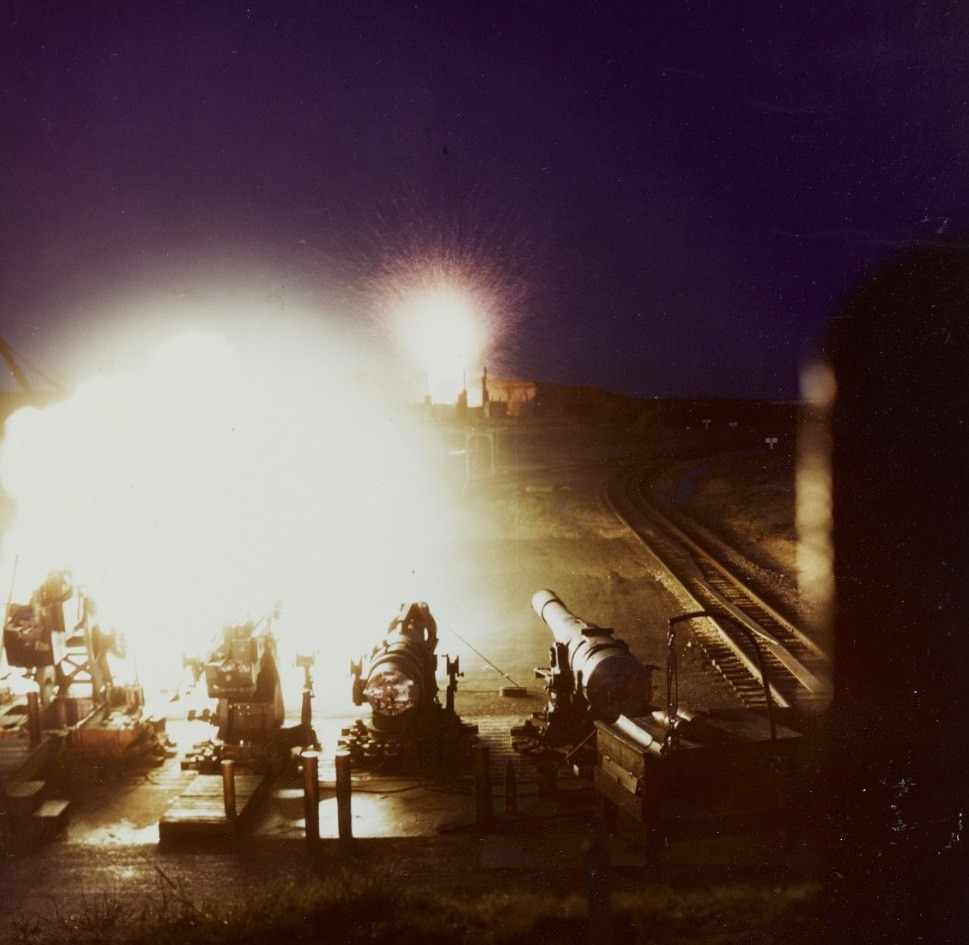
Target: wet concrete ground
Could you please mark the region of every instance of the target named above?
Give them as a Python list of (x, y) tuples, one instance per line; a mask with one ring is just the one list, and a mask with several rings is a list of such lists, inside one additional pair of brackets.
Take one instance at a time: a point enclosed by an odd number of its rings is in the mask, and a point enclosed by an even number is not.
[[(65, 787), (71, 796), (70, 820), (58, 842), (95, 846), (150, 843), (159, 841), (158, 823), (177, 797), (197, 776), (194, 770), (183, 770), (183, 762), (193, 747), (214, 737), (215, 729), (209, 723), (174, 714), (166, 718), (165, 731), (173, 746), (171, 756), (160, 762), (142, 761), (125, 767), (118, 765), (77, 766)], [(471, 763), (466, 759), (434, 767), (410, 769), (403, 773), (372, 765), (353, 767), (352, 835), (367, 838), (434, 836), (446, 825), (460, 825), (476, 818)], [(525, 719), (532, 700), (523, 704), (522, 715), (476, 716), (466, 718), (478, 731), (468, 741), (488, 748), (495, 811), (504, 809), (503, 788), (506, 766), (510, 763), (514, 771), (518, 798), (524, 802), (538, 795), (534, 766), (512, 749), (511, 728)], [(245, 832), (260, 839), (301, 839), (305, 836), (304, 795), (301, 777), (295, 772), (274, 777), (271, 790)], [(332, 712), (312, 720), (321, 748), (319, 759), (320, 806), (319, 813), (320, 838), (337, 838), (335, 755), (342, 732), (362, 718), (360, 709), (350, 713)], [(576, 781), (567, 768), (559, 778), (565, 785)]]
[[(24, 917), (62, 915), (110, 899), (141, 903), (182, 897), (193, 902), (217, 902), (275, 882), (289, 882), (361, 868), (389, 883), (446, 889), (461, 897), (488, 891), (526, 889), (558, 894), (585, 890), (594, 842), (604, 845), (615, 890), (642, 888), (642, 883), (694, 877), (709, 880), (788, 874), (796, 868), (783, 838), (771, 836), (728, 843), (683, 845), (658, 851), (648, 847), (640, 830), (630, 823), (609, 834), (598, 817), (592, 785), (563, 768), (554, 794), (540, 792), (533, 768), (511, 749), (510, 730), (516, 715), (478, 717), (479, 742), (489, 746), (493, 816), (486, 822), (478, 822), (471, 770), (419, 777), (360, 770), (353, 775), (352, 839), (339, 839), (332, 747), (339, 730), (353, 719), (334, 716), (313, 720), (323, 746), (320, 767), (319, 840), (307, 839), (302, 786), (297, 778), (277, 778), (250, 827), (235, 837), (206, 837), (159, 843), (159, 820), (195, 774), (181, 768), (183, 750), (212, 733), (206, 723), (170, 719), (169, 732), (180, 745), (179, 754), (158, 765), (73, 784), (70, 824), (61, 836), (0, 861), (0, 938)], [(509, 759), (516, 773), (516, 810), (506, 813), (503, 774)], [(799, 853), (803, 871), (806, 850)]]
[[(521, 874), (548, 878), (541, 883), (561, 889), (582, 879), (594, 817), (591, 788), (564, 772), (556, 797), (539, 794), (533, 770), (511, 750), (510, 732), (515, 716), (478, 718), (479, 743), (489, 745), (492, 773), (492, 819), (478, 823), (471, 770), (431, 773), (421, 776), (360, 770), (352, 773), (352, 839), (339, 840), (333, 747), (340, 728), (354, 720), (335, 717), (313, 720), (323, 747), (320, 763), (319, 840), (307, 838), (303, 787), (299, 778), (277, 777), (249, 828), (234, 837), (200, 836), (160, 844), (159, 820), (196, 774), (182, 769), (181, 760), (186, 748), (212, 734), (206, 723), (169, 719), (168, 731), (179, 746), (178, 754), (160, 764), (88, 775), (74, 779), (69, 823), (61, 835), (0, 859), (0, 934), (27, 916), (63, 914), (107, 897), (134, 898), (183, 895), (199, 901), (240, 894), (253, 885), (364, 866), (396, 882), (479, 890), (485, 875), (490, 886), (516, 885)], [(506, 814), (502, 772), (510, 759), (517, 774), (516, 812)]]

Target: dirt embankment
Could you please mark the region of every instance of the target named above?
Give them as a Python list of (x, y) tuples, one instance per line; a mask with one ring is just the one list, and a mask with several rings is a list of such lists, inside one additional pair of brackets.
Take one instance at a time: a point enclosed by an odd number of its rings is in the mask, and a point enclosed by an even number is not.
[(791, 576), (796, 575), (795, 475), (793, 450), (790, 446), (771, 449), (765, 447), (742, 452), (718, 454), (702, 460), (678, 463), (666, 469), (653, 486), (690, 515), (713, 528), (724, 538), (757, 563)]

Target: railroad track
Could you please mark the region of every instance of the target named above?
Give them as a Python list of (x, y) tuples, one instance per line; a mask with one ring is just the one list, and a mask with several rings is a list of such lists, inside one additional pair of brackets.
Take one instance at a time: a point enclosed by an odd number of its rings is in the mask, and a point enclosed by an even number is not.
[[(723, 554), (707, 546), (701, 536), (689, 533), (686, 521), (675, 522), (672, 516), (660, 508), (645, 484), (647, 473), (641, 468), (630, 467), (620, 472), (605, 484), (604, 497), (611, 510), (626, 523), (684, 590), (690, 601), (690, 612), (705, 614), (689, 621), (695, 643), (733, 689), (743, 704), (753, 709), (766, 710), (771, 707), (815, 711), (827, 705), (831, 697), (831, 659), (810, 636), (797, 627), (796, 617), (784, 614), (753, 586), (753, 582), (722, 562)], [(770, 706), (764, 689), (770, 689)]]

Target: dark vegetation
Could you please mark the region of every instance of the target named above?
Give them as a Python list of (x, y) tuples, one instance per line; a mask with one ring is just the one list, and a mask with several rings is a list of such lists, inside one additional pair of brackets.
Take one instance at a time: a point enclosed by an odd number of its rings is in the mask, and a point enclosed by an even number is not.
[(102, 898), (88, 903), (81, 911), (14, 922), (8, 940), (13, 945), (253, 945), (268, 943), (392, 943), (396, 945), (434, 945), (451, 942), (466, 945), (569, 945), (592, 942), (653, 943), (796, 943), (816, 940), (818, 913), (817, 890), (807, 885), (779, 890), (769, 886), (731, 886), (699, 889), (675, 889), (661, 885), (616, 897), (606, 915), (590, 909), (583, 895), (562, 897), (530, 892), (485, 892), (473, 901), (427, 889), (395, 888), (365, 872), (347, 871), (330, 879), (288, 880), (212, 904), (193, 899), (173, 883), (163, 896), (148, 896), (139, 901)]

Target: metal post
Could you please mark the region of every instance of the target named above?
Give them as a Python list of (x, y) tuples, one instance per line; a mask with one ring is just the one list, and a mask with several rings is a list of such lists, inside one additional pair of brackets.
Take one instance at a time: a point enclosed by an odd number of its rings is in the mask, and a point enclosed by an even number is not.
[(351, 782), (351, 757), (348, 750), (339, 750), (335, 753), (336, 787), (338, 823), (338, 836), (344, 848), (349, 847), (352, 840), (352, 827), (351, 804), (352, 789)]
[(308, 733), (312, 730), (312, 692), (309, 688), (305, 688), (302, 694), (301, 715), (301, 724), (303, 737), (306, 738)]
[(493, 817), (493, 802), (490, 775), (490, 754), (488, 745), (479, 743), (474, 746), (474, 788), (476, 823), (483, 826), (489, 824)]
[(35, 692), (29, 692), (27, 695), (27, 709), (29, 740), (31, 748), (37, 747), (40, 743), (41, 739), (41, 728), (40, 715), (39, 694)]
[[(696, 611), (670, 618), (668, 636), (669, 657), (672, 670), (672, 677), (669, 668), (667, 676), (667, 691), (669, 732), (675, 735), (674, 714), (677, 707), (678, 693), (676, 678), (676, 659), (674, 645), (674, 624), (702, 617), (714, 617), (713, 613), (706, 611)], [(761, 647), (751, 631), (740, 623), (735, 627), (741, 631), (754, 650), (765, 698), (767, 714), (772, 742), (776, 742), (776, 726), (773, 710), (773, 701), (769, 680), (764, 663)]]
[(504, 778), (504, 813), (511, 814), (517, 813), (517, 782), (513, 763), (510, 757), (506, 763)]
[(311, 750), (301, 752), (303, 778), (305, 835), (307, 840), (318, 840), (320, 835), (319, 830), (319, 805), (320, 799), (318, 769), (319, 753)]
[(234, 779), (235, 773), (235, 762), (229, 758), (221, 761), (221, 769), (223, 781), (223, 786), (224, 806), (226, 817), (230, 822), (234, 822), (237, 816), (235, 783)]
[(667, 730), (664, 738), (662, 750), (664, 754), (671, 749), (678, 749), (680, 745), (678, 729), (679, 725), (678, 708), (678, 660), (675, 645), (675, 624), (703, 617), (714, 617), (709, 611), (694, 611), (670, 618), (668, 622), (666, 683), (667, 687)]

